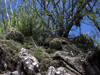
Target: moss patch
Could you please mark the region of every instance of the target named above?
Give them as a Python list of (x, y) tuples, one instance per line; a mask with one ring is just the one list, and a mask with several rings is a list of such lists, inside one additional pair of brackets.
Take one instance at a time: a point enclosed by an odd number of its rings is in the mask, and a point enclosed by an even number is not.
[(49, 45), (50, 49), (62, 49), (62, 45), (61, 41), (57, 38), (55, 38), (51, 41), (50, 41)]
[(6, 36), (6, 39), (10, 40), (11, 39), (15, 41), (17, 41), (23, 43), (24, 39), (24, 36), (20, 31), (16, 30), (11, 30), (13, 31), (8, 32)]
[(1, 72), (2, 71), (4, 71), (4, 66), (3, 66), (5, 62), (7, 65), (7, 70), (10, 71), (16, 70), (15, 69), (18, 63), (18, 55), (20, 51), (20, 50), (22, 47), (22, 45), (12, 40), (0, 40), (0, 58), (3, 58), (1, 59), (0, 60), (1, 65), (0, 63)]

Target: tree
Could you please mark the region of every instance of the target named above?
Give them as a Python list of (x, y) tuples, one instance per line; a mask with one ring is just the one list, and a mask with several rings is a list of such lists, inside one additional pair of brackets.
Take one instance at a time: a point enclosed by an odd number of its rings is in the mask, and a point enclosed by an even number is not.
[[(30, 33), (31, 36), (34, 33), (32, 32), (39, 34), (49, 33), (53, 33), (59, 36), (68, 37), (69, 32), (70, 32), (73, 25), (75, 25), (79, 27), (81, 26), (81, 21), (82, 23), (86, 19), (88, 19), (92, 21), (93, 24), (94, 22), (94, 26), (96, 26), (100, 32), (100, 27), (99, 23), (100, 15), (99, 17), (100, 11), (99, 13), (100, 5), (100, 1), (98, 0), (21, 0), (22, 3), (21, 6), (18, 6), (17, 4), (19, 0), (15, 1), (11, 0), (8, 0), (8, 4), (6, 1), (3, 1), (5, 5), (3, 10), (2, 11), (1, 15), (3, 16), (2, 18), (2, 22), (5, 26), (5, 31), (8, 27), (8, 29), (11, 27), (16, 27), (20, 30), (23, 31), (23, 27), (25, 29), (23, 33)], [(13, 9), (12, 10), (12, 5), (15, 4), (15, 8)], [(5, 13), (2, 12), (6, 11), (5, 12)]]
[[(99, 0), (31, 0), (33, 1), (28, 0), (24, 0), (31, 9), (35, 8), (35, 12), (36, 12), (38, 17), (40, 18), (42, 23), (43, 23), (45, 28), (54, 31), (54, 33), (60, 35), (58, 36), (68, 37), (68, 35), (73, 25), (79, 26), (80, 28), (81, 22), (82, 21), (84, 17), (86, 17), (93, 21), (96, 27), (100, 30), (99, 25), (97, 25), (97, 23), (95, 19), (96, 18), (95, 15), (97, 13), (93, 13), (95, 8), (98, 1)], [(33, 5), (28, 4), (30, 3), (32, 4), (33, 2)], [(92, 15), (92, 19), (91, 17)], [(45, 17), (47, 18), (44, 18)]]

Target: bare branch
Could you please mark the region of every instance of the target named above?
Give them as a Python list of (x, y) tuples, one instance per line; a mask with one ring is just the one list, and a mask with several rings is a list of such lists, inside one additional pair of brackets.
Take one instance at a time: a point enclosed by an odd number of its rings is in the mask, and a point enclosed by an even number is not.
[(100, 26), (99, 26), (97, 21), (91, 18), (87, 15), (88, 18), (93, 21), (98, 30), (100, 31)]
[(55, 9), (56, 5), (59, 5), (57, 4), (61, 1), (59, 0), (58, 1), (55, 5), (54, 7)]
[(43, 8), (42, 4), (38, 1), (40, 0), (37, 0), (38, 2), (41, 6)]

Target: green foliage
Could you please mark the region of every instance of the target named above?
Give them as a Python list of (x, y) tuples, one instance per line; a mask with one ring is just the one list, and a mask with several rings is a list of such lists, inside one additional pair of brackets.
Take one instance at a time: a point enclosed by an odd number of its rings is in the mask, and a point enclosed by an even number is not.
[(45, 51), (49, 54), (55, 53), (57, 51), (54, 49), (50, 50), (52, 49), (48, 49)]
[(54, 38), (46, 38), (44, 42), (44, 45), (48, 47), (49, 47), (49, 45), (50, 41)]
[(42, 52), (43, 47), (42, 49), (42, 47), (39, 47), (37, 48), (36, 49), (37, 52)]
[[(0, 4), (3, 9), (0, 9), (1, 10), (0, 13), (2, 15), (1, 20), (2, 24), (3, 24), (1, 29), (0, 27), (0, 33), (4, 32), (2, 31), (8, 32), (12, 27), (16, 28), (20, 31), (26, 36), (34, 36), (35, 39), (39, 38), (41, 36), (45, 37), (45, 33), (48, 34), (51, 32), (51, 31), (60, 36), (64, 36), (62, 35), (65, 34), (65, 31), (69, 29), (70, 31), (71, 29), (71, 27), (69, 27), (73, 20), (78, 19), (76, 20), (81, 19), (78, 16), (79, 14), (88, 16), (89, 14), (90, 18), (96, 21), (98, 19), (96, 14), (92, 13), (95, 9), (94, 8), (92, 4), (94, 3), (97, 1), (95, 1), (92, 3), (90, 2), (92, 1), (84, 0), (74, 1), (68, 0), (70, 1), (66, 0), (57, 1), (55, 0), (39, 0), (41, 1), (34, 0), (36, 1), (29, 0), (31, 1), (27, 0), (22, 1), (22, 2), (21, 6), (17, 5), (18, 1), (19, 0), (11, 1), (13, 0), (9, 0), (6, 2), (6, 0), (4, 1), (0, 1)], [(89, 8), (93, 8), (94, 10), (90, 9), (88, 9), (92, 11), (88, 11), (85, 9), (89, 7)], [(68, 33), (70, 32), (66, 32), (66, 35)], [(90, 4), (91, 3), (90, 7), (88, 4)], [(100, 11), (95, 11), (95, 12), (99, 12)], [(99, 25), (98, 23), (94, 23)], [(71, 12), (72, 7), (73, 9)], [(7, 4), (8, 1), (9, 4)], [(14, 6), (14, 7), (11, 6), (15, 5)], [(5, 2), (5, 6), (4, 4)], [(94, 6), (96, 6), (95, 4)], [(99, 10), (99, 8), (97, 9)], [(76, 5), (73, 5), (74, 4)]]

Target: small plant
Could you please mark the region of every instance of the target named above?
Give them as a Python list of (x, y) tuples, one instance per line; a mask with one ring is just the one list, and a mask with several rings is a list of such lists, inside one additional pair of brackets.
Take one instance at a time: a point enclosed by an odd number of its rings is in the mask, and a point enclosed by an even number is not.
[(6, 73), (7, 71), (7, 64), (5, 62), (4, 67)]
[(41, 52), (43, 48), (41, 47), (40, 47), (36, 48), (37, 53), (38, 52)]

